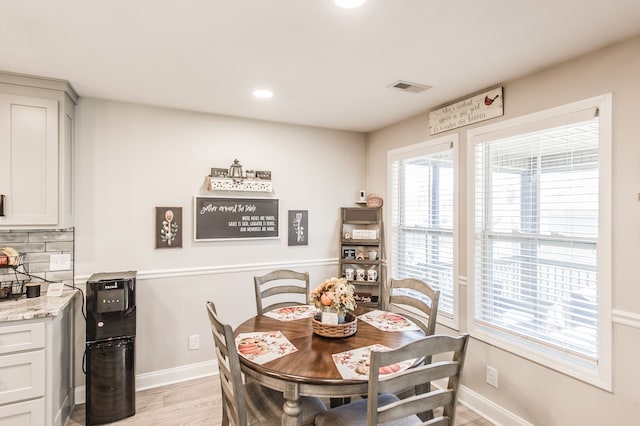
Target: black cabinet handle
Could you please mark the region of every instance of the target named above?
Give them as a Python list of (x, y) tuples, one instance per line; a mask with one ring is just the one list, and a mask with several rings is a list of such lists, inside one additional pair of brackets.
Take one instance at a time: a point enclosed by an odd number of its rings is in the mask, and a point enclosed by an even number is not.
[(0, 216), (5, 216), (4, 212), (5, 196), (4, 194), (0, 194)]

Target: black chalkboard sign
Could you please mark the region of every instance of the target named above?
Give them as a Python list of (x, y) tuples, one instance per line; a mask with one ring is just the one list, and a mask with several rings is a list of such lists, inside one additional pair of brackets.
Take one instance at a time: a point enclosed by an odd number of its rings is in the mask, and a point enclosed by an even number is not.
[(198, 196), (194, 197), (194, 241), (234, 239), (273, 238), (279, 238), (279, 200), (270, 198), (236, 198)]

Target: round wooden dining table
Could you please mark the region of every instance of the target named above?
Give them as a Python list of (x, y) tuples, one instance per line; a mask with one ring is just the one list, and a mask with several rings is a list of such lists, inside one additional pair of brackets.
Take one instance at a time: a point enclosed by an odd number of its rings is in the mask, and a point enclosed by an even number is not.
[[(259, 365), (240, 355), (241, 369), (245, 375), (265, 386), (282, 392), (286, 401), (283, 408), (282, 425), (301, 425), (302, 409), (299, 396), (314, 396), (328, 398), (347, 398), (353, 396), (366, 395), (368, 391), (368, 381), (361, 379), (343, 379), (335, 364), (331, 355), (376, 344), (392, 348), (396, 348), (425, 336), (421, 330), (401, 331), (384, 331), (358, 319), (357, 330), (354, 335), (342, 338), (329, 338), (314, 334), (310, 317), (288, 321), (282, 321), (263, 315), (258, 315), (244, 322), (234, 330), (234, 334), (279, 331), (296, 347), (297, 351)], [(357, 316), (371, 310), (366, 308), (359, 308), (353, 313)]]

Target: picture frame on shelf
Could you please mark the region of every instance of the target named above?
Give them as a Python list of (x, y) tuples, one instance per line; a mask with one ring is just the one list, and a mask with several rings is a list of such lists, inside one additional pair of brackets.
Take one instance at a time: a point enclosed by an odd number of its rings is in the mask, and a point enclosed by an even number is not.
[(354, 298), (357, 304), (358, 303), (371, 303), (372, 301), (372, 294), (370, 293), (361, 292), (357, 292), (354, 294)]
[(352, 237), (353, 239), (364, 240), (373, 240), (377, 239), (377, 230), (375, 229), (354, 229), (352, 232)]
[(210, 177), (219, 177), (226, 178), (228, 175), (228, 169), (224, 168), (211, 168)]
[(265, 180), (271, 180), (271, 171), (267, 171), (257, 170), (255, 172), (255, 177), (256, 179)]
[(344, 248), (343, 251), (343, 259), (355, 259), (356, 255), (356, 249), (354, 248)]

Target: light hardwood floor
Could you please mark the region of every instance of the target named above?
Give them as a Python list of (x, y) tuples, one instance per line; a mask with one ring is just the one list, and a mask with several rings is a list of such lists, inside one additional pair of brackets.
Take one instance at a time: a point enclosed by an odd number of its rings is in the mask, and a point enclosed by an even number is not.
[[(145, 425), (162, 426), (195, 425), (220, 426), (222, 417), (221, 412), (220, 387), (218, 375), (184, 382), (177, 384), (136, 392), (136, 415), (111, 424), (113, 425)], [(492, 426), (493, 424), (459, 403), (457, 407), (455, 426)], [(85, 424), (85, 405), (81, 404), (75, 408), (66, 426), (76, 426)]]

